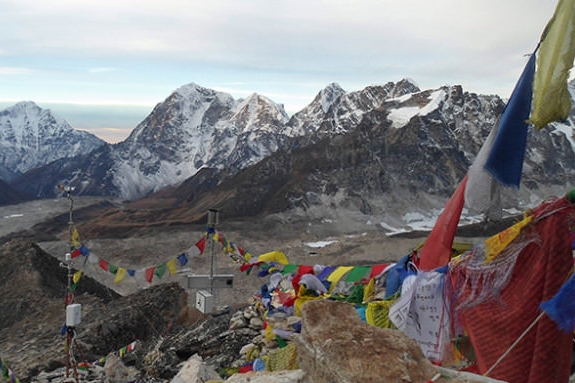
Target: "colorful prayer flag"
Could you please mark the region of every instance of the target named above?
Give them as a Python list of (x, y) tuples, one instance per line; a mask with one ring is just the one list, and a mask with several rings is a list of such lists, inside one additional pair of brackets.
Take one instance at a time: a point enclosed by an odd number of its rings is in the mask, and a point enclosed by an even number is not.
[(505, 186), (512, 186), (519, 188), (526, 145), (527, 137), (528, 120), (531, 109), (532, 96), (533, 92), (533, 81), (535, 70), (535, 54), (532, 54), (528, 61), (520, 78), (511, 96), (501, 117), (497, 133), (485, 165), (485, 169), (500, 183)]
[(575, 278), (573, 274), (569, 279), (560, 289), (554, 297), (540, 304), (541, 309), (545, 311), (548, 316), (557, 324), (560, 330), (571, 333), (575, 331)]
[(177, 258), (180, 263), (181, 266), (183, 266), (187, 264), (188, 263), (188, 259), (185, 254), (186, 253), (181, 253)]
[(424, 271), (430, 271), (436, 268), (444, 266), (449, 262), (453, 243), (459, 222), (464, 203), (464, 196), (468, 175), (466, 175), (446, 205), (443, 211), (437, 220), (430, 234), (420, 250), (419, 255), (418, 267)]
[(166, 270), (166, 264), (164, 264), (157, 266), (155, 269), (154, 275), (155, 275), (160, 279), (162, 278)]
[(155, 269), (154, 267), (150, 267), (152, 268), (148, 268), (145, 270), (145, 274), (146, 280), (148, 283), (152, 283), (153, 278)]
[(121, 267), (120, 266), (117, 270), (116, 275), (114, 281), (114, 283), (118, 283), (122, 281), (125, 277), (127, 274), (127, 270)]
[(572, 68), (575, 55), (575, 0), (559, 0), (554, 15), (547, 25), (542, 35), (537, 60), (537, 71), (535, 75), (533, 87), (533, 109), (529, 120), (539, 129), (551, 122), (565, 120), (571, 111), (571, 100), (567, 85), (570, 69)]
[(175, 258), (173, 259), (172, 259), (167, 262), (166, 263), (167, 268), (171, 276), (175, 274), (177, 270), (176, 269), (176, 262)]
[(74, 247), (78, 247), (81, 245), (80, 240), (80, 236), (76, 228), (74, 227), (71, 239), (72, 243)]
[(80, 271), (78, 271), (73, 274), (73, 279), (72, 277), (73, 283), (78, 283), (81, 277), (82, 273), (81, 269)]
[(109, 263), (105, 260), (100, 258), (99, 263), (100, 268), (104, 270), (104, 271), (108, 271)]

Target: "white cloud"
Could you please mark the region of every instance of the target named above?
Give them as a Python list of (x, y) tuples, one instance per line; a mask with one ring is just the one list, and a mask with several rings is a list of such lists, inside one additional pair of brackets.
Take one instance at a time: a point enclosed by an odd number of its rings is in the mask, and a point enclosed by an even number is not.
[(460, 84), (468, 91), (509, 96), (525, 64), (524, 54), (532, 52), (556, 5), (556, 0), (435, 0), (292, 0), (288, 1), (262, 0), (225, 1), (221, 0), (101, 0), (97, 1), (55, 0), (39, 2), (35, 0), (3, 0), (0, 4), (0, 25), (11, 33), (0, 35), (2, 62), (1, 75), (20, 75), (17, 81), (3, 81), (0, 91), (0, 99), (58, 100), (63, 102), (104, 103), (158, 103), (178, 87), (189, 82), (220, 90), (229, 89), (233, 97), (244, 97), (254, 92), (267, 96), (293, 112), (306, 105), (327, 83), (336, 82), (348, 91), (359, 90), (369, 85), (397, 81), (405, 77), (413, 78), (423, 88), (433, 88), (448, 84)]
[(20, 75), (29, 74), (33, 72), (34, 70), (30, 68), (20, 67), (0, 67), (0, 75)]

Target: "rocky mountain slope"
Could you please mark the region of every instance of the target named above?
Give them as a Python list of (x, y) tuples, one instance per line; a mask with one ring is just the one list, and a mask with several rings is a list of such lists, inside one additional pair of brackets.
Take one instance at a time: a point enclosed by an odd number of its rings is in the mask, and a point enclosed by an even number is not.
[[(416, 216), (433, 221), (454, 189), (467, 172), (476, 154), (504, 106), (499, 98), (466, 93), (459, 87), (445, 87), (439, 90), (422, 91), (382, 102), (382, 107), (364, 114), (356, 128), (345, 134), (327, 135), (323, 138), (317, 137), (314, 143), (300, 144), (294, 139), (290, 150), (279, 150), (256, 164), (237, 173), (229, 170), (203, 169), (180, 185), (131, 203), (120, 210), (107, 213), (100, 222), (93, 221), (94, 226), (113, 228), (118, 221), (123, 226), (151, 220), (160, 225), (201, 222), (208, 208), (218, 208), (227, 219), (258, 217), (272, 224), (321, 222), (341, 232), (367, 230), (377, 224), (392, 230), (413, 230), (412, 222)], [(575, 185), (575, 154), (570, 121), (565, 124), (554, 124), (541, 131), (529, 130), (522, 188), (508, 202), (510, 207), (527, 208), (551, 195), (562, 195)]]

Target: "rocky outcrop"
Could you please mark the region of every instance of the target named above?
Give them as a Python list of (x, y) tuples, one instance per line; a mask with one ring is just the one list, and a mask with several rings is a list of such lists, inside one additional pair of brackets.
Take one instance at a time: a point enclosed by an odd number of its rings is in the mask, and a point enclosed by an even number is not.
[(379, 328), (362, 322), (356, 310), (351, 304), (325, 300), (307, 302), (302, 308), (302, 333), (294, 337), (298, 352), (298, 364), (307, 374), (308, 381), (316, 383), (344, 382), (348, 383), (379, 382), (424, 382), (432, 378), (436, 373), (435, 368), (424, 356), (418, 344), (399, 331)]

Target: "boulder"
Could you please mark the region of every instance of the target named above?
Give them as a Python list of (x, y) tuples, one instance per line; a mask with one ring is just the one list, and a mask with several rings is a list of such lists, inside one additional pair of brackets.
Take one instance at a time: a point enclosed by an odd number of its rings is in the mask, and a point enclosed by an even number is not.
[(235, 374), (226, 380), (225, 383), (300, 383), (304, 383), (304, 373), (302, 370), (296, 369), (298, 370), (292, 370), (276, 371), (272, 372), (268, 371), (256, 372), (250, 372), (243, 374)]
[(326, 300), (317, 300), (306, 303), (302, 308), (302, 331), (291, 338), (297, 346), (298, 364), (305, 374), (304, 383), (328, 383), (332, 382), (345, 383), (382, 382), (413, 383), (440, 382), (461, 383), (505, 383), (505, 382), (466, 372), (461, 372), (434, 366), (424, 355), (419, 345), (400, 331), (372, 326), (362, 321), (356, 309), (349, 303)]
[(204, 363), (202, 359), (199, 355), (195, 354), (187, 361), (175, 377), (171, 381), (171, 383), (205, 383), (209, 381), (221, 381), (220, 377), (213, 367)]
[(319, 300), (306, 303), (302, 308), (302, 329), (301, 334), (294, 335), (293, 339), (297, 346), (298, 354), (298, 365), (306, 374), (306, 382), (323, 383), (337, 382), (343, 383), (384, 382), (426, 382), (435, 376), (437, 370), (425, 357), (418, 344), (400, 331), (375, 327), (363, 322), (354, 307), (348, 303), (326, 300)]

